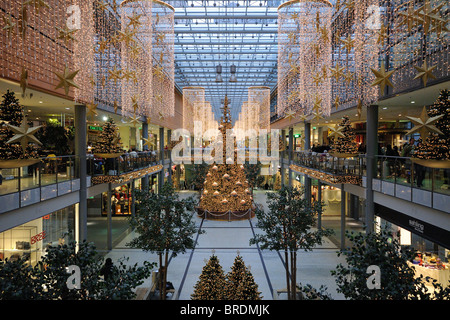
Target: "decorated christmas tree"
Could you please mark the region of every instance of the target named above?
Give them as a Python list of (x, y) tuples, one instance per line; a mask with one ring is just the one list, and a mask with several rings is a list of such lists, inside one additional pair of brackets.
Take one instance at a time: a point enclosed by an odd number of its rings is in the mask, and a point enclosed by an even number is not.
[(341, 122), (338, 126), (334, 128), (329, 128), (332, 132), (329, 136), (332, 141), (331, 146), (332, 150), (331, 153), (336, 156), (348, 156), (353, 155), (358, 153), (358, 147), (354, 130), (349, 120), (349, 116), (344, 116)]
[(450, 160), (450, 107), (449, 90), (442, 90), (436, 102), (431, 106), (426, 114), (424, 113), (416, 122), (417, 125), (413, 128), (420, 132), (421, 136), (418, 145), (415, 149), (413, 157), (415, 158), (427, 160)]
[(122, 145), (120, 141), (120, 137), (117, 126), (112, 118), (109, 118), (104, 124), (98, 140), (93, 145), (92, 149), (93, 153), (98, 154), (108, 155), (108, 154), (112, 155), (119, 154), (123, 152)]
[(0, 105), (0, 160), (10, 160), (35, 158), (38, 156), (36, 147), (28, 144), (33, 141), (36, 145), (41, 143), (32, 135), (41, 127), (30, 128), (25, 117), (23, 108), (15, 96), (14, 92), (7, 90)]
[(194, 287), (194, 291), (191, 296), (192, 300), (224, 300), (227, 298), (226, 293), (226, 280), (224, 272), (222, 266), (220, 265), (218, 257), (213, 254), (207, 263), (204, 267), (198, 281)]
[(261, 292), (258, 291), (258, 286), (255, 282), (254, 278), (248, 267), (247, 268), (242, 258), (239, 254), (235, 259), (230, 271), (227, 275), (227, 299), (232, 300), (261, 300)]
[[(214, 163), (210, 165), (204, 184), (200, 199), (199, 210), (199, 214), (203, 214), (205, 210), (215, 215), (218, 219), (227, 212), (238, 213), (234, 218), (239, 217), (248, 218), (245, 212), (251, 212), (252, 206), (252, 191), (247, 180), (243, 164), (238, 164), (237, 160), (236, 141), (229, 145), (233, 146), (233, 150), (229, 150), (228, 154), (233, 154), (234, 159), (228, 156), (226, 151), (227, 141), (227, 131), (232, 129), (230, 111), (228, 107), (228, 100), (226, 96), (224, 104), (223, 113), (219, 127), (223, 143), (223, 153), (221, 163)], [(206, 217), (213, 217), (211, 214)]]

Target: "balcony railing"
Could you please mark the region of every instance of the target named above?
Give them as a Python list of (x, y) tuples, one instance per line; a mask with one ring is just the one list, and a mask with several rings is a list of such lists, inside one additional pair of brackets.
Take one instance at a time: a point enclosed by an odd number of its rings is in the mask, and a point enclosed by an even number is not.
[[(79, 176), (76, 169), (77, 156), (69, 155), (67, 156), (50, 156), (41, 158), (38, 163), (25, 167), (6, 169), (1, 169), (0, 198), (0, 213), (16, 209), (75, 191), (79, 190), (80, 186)], [(88, 177), (88, 183), (90, 183), (90, 177)]]

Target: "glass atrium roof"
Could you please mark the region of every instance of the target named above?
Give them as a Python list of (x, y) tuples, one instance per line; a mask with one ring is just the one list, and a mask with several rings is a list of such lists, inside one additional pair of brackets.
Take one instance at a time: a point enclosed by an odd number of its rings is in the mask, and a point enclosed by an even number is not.
[[(277, 7), (285, 1), (277, 0), (246, 1), (240, 0), (209, 0), (195, 1), (165, 0), (175, 8), (175, 81), (180, 90), (188, 86), (200, 86), (205, 88), (205, 99), (210, 102), (218, 120), (221, 114), (221, 103), (227, 93), (230, 102), (232, 119), (237, 120), (242, 103), (247, 100), (249, 86), (267, 86), (273, 89), (277, 82)], [(222, 67), (222, 74), (223, 82), (216, 83), (216, 68), (220, 63)], [(236, 74), (237, 82), (229, 82), (231, 74), (229, 69), (233, 63), (236, 67)]]

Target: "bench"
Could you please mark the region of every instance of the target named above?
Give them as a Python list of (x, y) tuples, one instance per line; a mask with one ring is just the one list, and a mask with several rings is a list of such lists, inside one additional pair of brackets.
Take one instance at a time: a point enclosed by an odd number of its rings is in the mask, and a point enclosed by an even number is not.
[[(160, 275), (158, 271), (153, 271), (152, 274), (152, 284), (146, 298), (146, 300), (151, 300), (151, 299), (155, 294), (158, 289), (159, 292), (159, 287)], [(167, 291), (166, 289), (166, 294), (171, 294), (171, 299), (172, 297), (172, 300), (175, 295), (175, 289), (168, 289)]]

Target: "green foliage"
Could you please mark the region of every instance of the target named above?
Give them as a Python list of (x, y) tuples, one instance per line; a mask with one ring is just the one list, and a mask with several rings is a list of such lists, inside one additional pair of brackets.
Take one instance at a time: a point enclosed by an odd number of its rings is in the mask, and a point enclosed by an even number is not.
[(226, 282), (226, 278), (222, 267), (219, 262), (219, 260), (216, 255), (212, 255), (207, 263), (203, 268), (200, 276), (198, 281), (194, 287), (194, 291), (190, 298), (193, 300), (223, 300), (227, 299)]
[(246, 163), (244, 164), (244, 168), (247, 180), (249, 181), (249, 185), (253, 188), (256, 187), (260, 187), (264, 180), (264, 177), (260, 175), (261, 165), (260, 161), (256, 164), (252, 164)]
[(186, 182), (187, 186), (194, 186), (195, 190), (200, 190), (203, 188), (203, 184), (204, 182), (209, 169), (209, 165), (207, 163), (203, 162), (200, 164), (185, 165), (186, 170), (190, 173), (187, 176), (187, 180)]
[(297, 255), (298, 250), (310, 251), (317, 245), (322, 243), (322, 237), (332, 235), (332, 230), (328, 229), (321, 229), (312, 231), (316, 224), (316, 216), (323, 211), (323, 204), (318, 202), (310, 203), (304, 194), (304, 190), (299, 188), (282, 186), (278, 192), (267, 194), (269, 211), (268, 213), (258, 207), (255, 213), (258, 220), (256, 226), (265, 232), (256, 235), (250, 240), (250, 244), (258, 244), (263, 249), (284, 251), (286, 279), (288, 299), (297, 299), (296, 289)]
[[(391, 232), (388, 228), (384, 228), (379, 232), (372, 232), (368, 234), (350, 232), (346, 231), (346, 236), (354, 246), (338, 253), (345, 255), (346, 261), (346, 265), (340, 264), (331, 273), (335, 278), (338, 288), (338, 292), (343, 293), (346, 298), (352, 300), (397, 300), (418, 299), (422, 300), (437, 299), (450, 299), (450, 287), (448, 286), (444, 289), (435, 281), (431, 282), (423, 277), (415, 277), (413, 268), (406, 263), (414, 258), (415, 253), (413, 249), (409, 247), (401, 246), (397, 237), (393, 237)], [(368, 289), (367, 280), (371, 274), (367, 272), (367, 268), (372, 265), (380, 267), (380, 289)], [(436, 291), (434, 295), (429, 292), (425, 285), (426, 281), (434, 286)]]
[(322, 285), (317, 289), (313, 288), (310, 284), (304, 285), (300, 284), (296, 287), (301, 296), (301, 300), (332, 300), (331, 296), (327, 291), (327, 287)]
[(170, 183), (165, 183), (160, 193), (151, 193), (144, 191), (136, 191), (136, 210), (135, 217), (130, 219), (130, 225), (137, 230), (138, 236), (131, 241), (127, 246), (138, 248), (154, 253), (167, 251), (171, 251), (174, 256), (179, 253), (184, 253), (188, 249), (193, 249), (195, 245), (193, 235), (198, 231), (192, 218), (192, 213), (195, 203), (194, 198), (190, 197), (186, 199), (180, 200), (173, 187)]
[(66, 155), (70, 153), (69, 141), (73, 138), (70, 129), (65, 128), (57, 121), (47, 121), (44, 127), (43, 127), (36, 133), (36, 137), (42, 144), (42, 150), (48, 151), (57, 155)]
[(249, 269), (245, 264), (241, 256), (239, 255), (236, 257), (230, 272), (226, 275), (227, 285), (226, 289), (227, 291), (227, 299), (232, 300), (262, 300), (261, 294), (258, 290), (258, 286), (255, 281), (253, 276)]
[[(21, 260), (0, 262), (0, 300), (18, 299), (37, 300), (102, 300), (119, 299), (123, 300), (135, 298), (134, 289), (143, 283), (144, 279), (148, 278), (154, 265), (147, 262), (139, 268), (136, 264), (128, 267), (125, 262), (128, 259), (120, 259), (117, 266), (113, 270), (112, 277), (107, 280), (101, 278), (100, 271), (103, 264), (103, 259), (96, 251), (92, 243), (83, 242), (79, 244), (77, 252), (76, 250), (77, 244), (73, 241), (68, 244), (48, 247), (47, 253), (34, 269)], [(81, 289), (68, 289), (67, 282), (70, 275), (66, 269), (73, 264), (80, 268)]]

